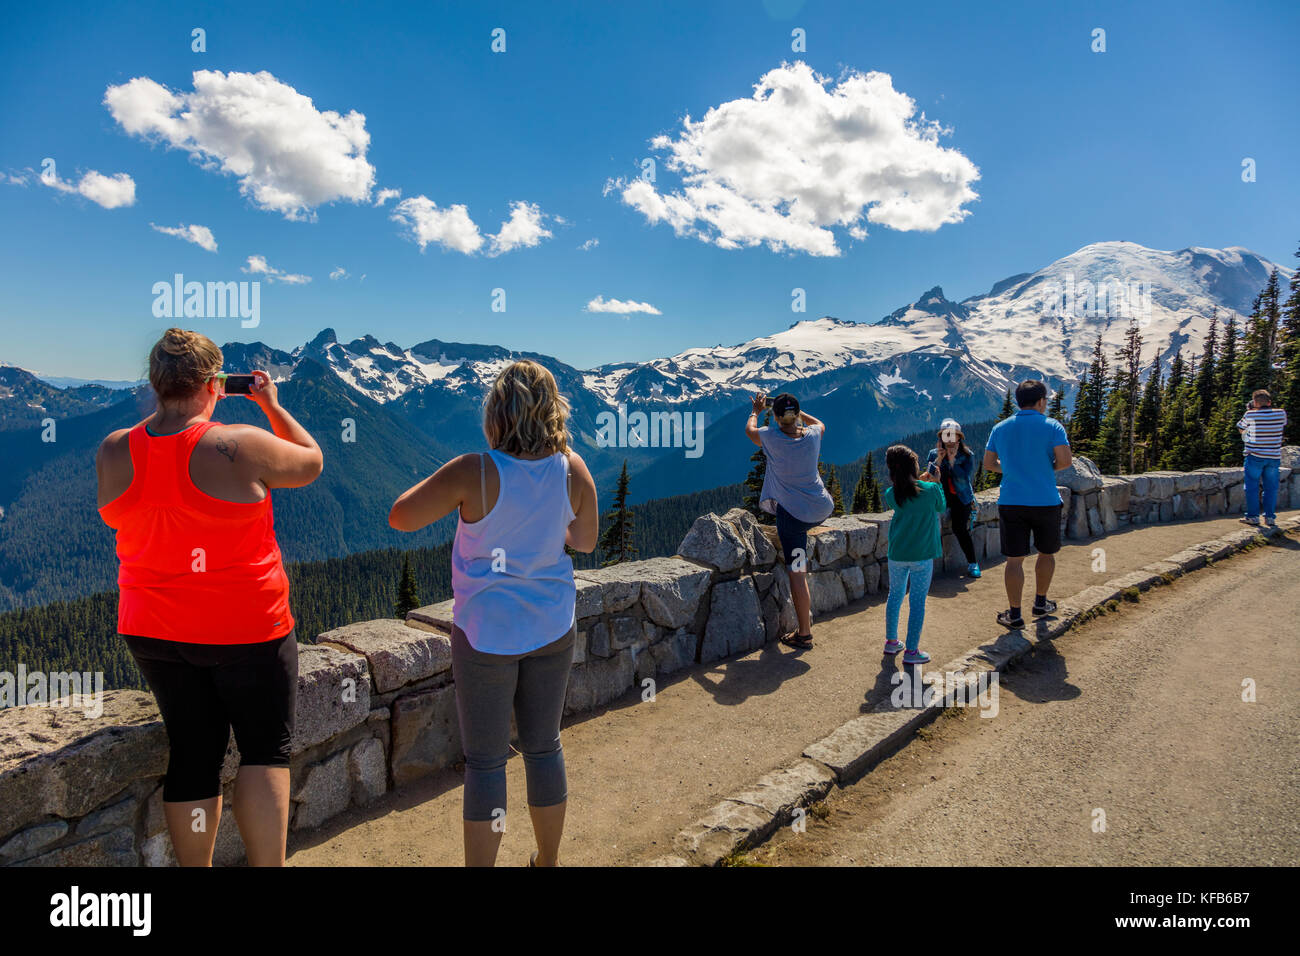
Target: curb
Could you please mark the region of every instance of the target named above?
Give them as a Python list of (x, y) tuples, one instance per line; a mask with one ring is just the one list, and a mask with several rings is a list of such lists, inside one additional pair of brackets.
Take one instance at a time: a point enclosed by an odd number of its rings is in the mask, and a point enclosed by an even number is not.
[[(826, 736), (805, 748), (797, 760), (760, 778), (752, 786), (721, 801), (674, 837), (674, 853), (645, 862), (649, 866), (719, 866), (726, 857), (761, 845), (805, 807), (825, 798), (835, 785), (847, 786), (911, 741), (918, 730), (938, 717), (945, 705), (941, 697), (933, 704), (917, 709), (880, 709), (852, 718)], [(1040, 619), (1024, 631), (1005, 633), (992, 642), (970, 650), (938, 670), (946, 674), (975, 674), (1001, 671), (1042, 641), (1055, 639), (1091, 617), (1097, 609), (1122, 598), (1127, 589), (1150, 590), (1257, 544), (1300, 528), (1300, 517), (1279, 521), (1277, 528), (1241, 529), (1191, 547), (1099, 585), (1091, 586), (1060, 602), (1052, 619)]]

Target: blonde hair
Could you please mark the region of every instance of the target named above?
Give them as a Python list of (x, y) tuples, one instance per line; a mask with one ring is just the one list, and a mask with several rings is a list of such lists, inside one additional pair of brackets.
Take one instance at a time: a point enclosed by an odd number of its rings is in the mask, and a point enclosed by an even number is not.
[(149, 358), (149, 381), (159, 401), (185, 399), (199, 391), (207, 381), (221, 369), (223, 358), (220, 348), (202, 333), (175, 328), (169, 328), (151, 350)]
[(522, 360), (513, 363), (500, 372), (485, 397), (483, 430), (489, 446), (512, 455), (568, 452), (568, 435), (566, 423), (570, 403), (559, 393), (553, 374), (543, 366), (531, 360)]

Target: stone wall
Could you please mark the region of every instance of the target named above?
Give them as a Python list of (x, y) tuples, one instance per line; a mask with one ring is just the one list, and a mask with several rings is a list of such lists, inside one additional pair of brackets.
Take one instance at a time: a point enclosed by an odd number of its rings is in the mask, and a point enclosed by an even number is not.
[[(462, 760), (450, 660), (451, 601), (411, 611), (406, 620), (363, 621), (321, 634), (300, 649), (298, 707), (292, 759), (291, 830), (310, 830), (351, 807), (365, 806), (396, 787), (456, 765)], [(774, 532), (741, 509), (698, 517), (674, 555), (577, 573), (577, 647), (564, 710), (569, 715), (591, 711), (685, 668), (751, 652), (796, 626), (787, 577)], [(167, 865), (175, 863), (162, 814), (161, 781), (167, 762), (166, 736), (150, 693), (110, 690), (98, 719), (68, 708), (30, 706), (0, 711), (0, 865)], [(1069, 538), (1097, 537), (1130, 525), (1240, 513), (1245, 499), (1242, 468), (1210, 468), (1188, 473), (1156, 472), (1119, 478), (1103, 476), (1083, 458), (1060, 475), (1064, 529)], [(858, 514), (829, 519), (810, 534), (808, 555), (814, 618), (887, 589), (888, 514)], [(225, 803), (214, 862), (232, 865), (244, 856), (229, 805), (239, 755), (232, 739), (223, 769)], [(980, 561), (999, 555), (996, 490), (979, 493), (974, 541)], [(1300, 502), (1300, 449), (1289, 447), (1284, 458), (1279, 510)], [(938, 572), (962, 571), (966, 564), (945, 516), (942, 520), (943, 557), (935, 562)]]

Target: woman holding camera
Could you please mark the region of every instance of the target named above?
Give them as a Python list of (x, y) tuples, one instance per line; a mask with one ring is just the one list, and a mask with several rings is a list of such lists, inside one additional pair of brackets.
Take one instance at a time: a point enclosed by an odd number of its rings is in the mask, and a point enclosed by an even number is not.
[[(831, 515), (834, 503), (818, 472), (821, 440), (826, 426), (810, 414), (801, 411), (798, 400), (791, 394), (783, 393), (770, 400), (761, 390), (753, 399), (753, 410), (746, 423), (745, 432), (752, 442), (762, 448), (766, 459), (764, 481), (759, 498), (761, 509), (774, 515), (784, 558), (789, 567), (791, 595), (798, 621), (797, 633), (782, 638), (782, 642), (797, 649), (811, 649), (811, 602), (808, 581), (808, 531)], [(770, 405), (778, 426), (757, 426), (757, 416)]]
[(279, 405), (276, 387), (263, 370), (243, 379), (247, 396), (265, 412), (272, 430), (250, 425), (223, 425), (211, 420), (217, 401), (225, 395), (221, 351), (206, 335), (172, 328), (154, 345), (149, 358), (149, 376), (158, 410), (134, 427), (113, 432), (101, 443), (96, 460), (99, 514), (116, 532), (119, 578), (118, 629), (158, 701), (171, 749), (163, 789), (163, 809), (178, 862), (183, 866), (210, 866), (222, 804), (220, 775), (232, 728), (240, 756), (233, 811), (251, 865), (284, 865), (290, 793), (289, 762), (296, 699), (298, 656), (287, 581), (274, 531), (270, 489), (307, 486), (322, 472), (322, 454), (315, 440)]
[(576, 591), (572, 562), (564, 546), (589, 554), (597, 545), (599, 513), (595, 485), (584, 461), (568, 447), (567, 404), (549, 370), (534, 361), (515, 361), (500, 373), (486, 396), (483, 429), (490, 452), (459, 456), (397, 498), (390, 512), (390, 525), (401, 531), (416, 531), (454, 511), (460, 514), (451, 557), (454, 599), (452, 653), (458, 715), (465, 760), (463, 823), (466, 866), (492, 866), (496, 862), (506, 805), (506, 772), (513, 710), (525, 769), (528, 807), (538, 848), (529, 865), (556, 866), (569, 794), (559, 730), (575, 648)]
[(972, 578), (979, 578), (981, 574), (971, 534), (973, 527), (976, 506), (972, 481), (975, 468), (974, 455), (966, 444), (959, 423), (948, 417), (941, 424), (937, 436), (936, 447), (930, 450), (927, 461), (926, 476), (942, 487), (953, 533), (961, 548), (968, 564), (968, 572)]

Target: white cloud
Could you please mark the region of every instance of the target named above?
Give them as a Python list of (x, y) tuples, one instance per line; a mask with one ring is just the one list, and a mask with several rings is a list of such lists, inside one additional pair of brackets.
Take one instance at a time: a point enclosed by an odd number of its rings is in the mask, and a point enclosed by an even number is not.
[(312, 281), (310, 276), (285, 273), (271, 266), (263, 256), (257, 255), (250, 255), (247, 259), (246, 265), (240, 268), (244, 273), (263, 275), (268, 283), (278, 281), (290, 284), (304, 284)]
[(464, 203), (442, 208), (424, 195), (406, 198), (395, 205), (391, 219), (406, 226), (409, 237), (418, 243), (422, 251), (430, 242), (467, 255), (480, 251), (487, 243), (487, 255), (496, 256), (518, 248), (532, 247), (553, 235), (543, 224), (547, 217), (537, 205), (522, 201), (511, 202), (511, 217), (502, 224), (497, 234), (484, 236), (479, 227), (470, 217)]
[(151, 222), (150, 226), (157, 231), (195, 244), (210, 252), (218, 252), (218, 247), (214, 235), (208, 227), (192, 224), (183, 224), (177, 227), (167, 227), (159, 226)]
[(511, 214), (509, 219), (501, 225), (498, 233), (490, 238), (492, 242), (492, 255), (497, 255), (519, 248), (537, 246), (543, 238), (550, 238), (553, 234), (543, 226), (543, 221), (545, 217), (538, 205), (520, 201), (511, 202)]
[(589, 251), (595, 248), (599, 245), (599, 238), (591, 238), (586, 241), (577, 248), (582, 251)]
[(78, 194), (107, 209), (112, 209), (135, 204), (135, 182), (127, 173), (117, 173), (109, 177), (95, 170), (88, 170), (75, 185), (62, 179), (51, 169), (41, 173), (38, 178), (43, 184), (62, 192)]
[(314, 219), (316, 206), (339, 200), (357, 202), (369, 200), (376, 173), (366, 158), (370, 137), (365, 128), (365, 116), (354, 110), (345, 115), (330, 110), (318, 111), (309, 98), (265, 71), (259, 73), (195, 71), (193, 92), (173, 92), (146, 76), (107, 88), (103, 103), (126, 133), (160, 141), (191, 154), (206, 168), (236, 176), (242, 193), (263, 209), (278, 212), (290, 219)]
[(970, 185), (980, 177), (977, 167), (958, 150), (941, 146), (938, 139), (950, 131), (916, 113), (915, 101), (893, 87), (888, 73), (847, 71), (835, 85), (800, 61), (767, 72), (756, 85), (753, 96), (712, 107), (697, 123), (686, 117), (676, 138), (660, 135), (650, 143), (665, 154), (661, 165), (681, 175), (682, 189), (663, 193), (645, 178), (611, 180), (605, 188), (642, 213), (650, 223), (666, 222), (679, 235), (690, 235), (727, 249), (765, 244), (774, 251), (790, 250), (831, 257), (840, 254), (832, 227), (845, 227), (854, 238), (864, 238), (867, 221), (903, 231), (931, 231), (970, 215), (962, 206), (979, 198)]
[(349, 277), (349, 275), (343, 267), (337, 267), (329, 273), (329, 278), (332, 280), (345, 279)]
[(378, 191), (374, 205), (376, 207), (382, 206), (390, 199), (400, 199), (402, 190), (394, 188), (386, 188)]
[(615, 299), (605, 300), (602, 295), (598, 295), (586, 305), (584, 310), (590, 312), (626, 314), (639, 313), (658, 315), (662, 314), (657, 308), (650, 304), (631, 300), (623, 301)]
[(403, 200), (397, 204), (390, 218), (407, 226), (412, 239), (418, 243), (422, 252), (429, 243), (435, 243), (450, 249), (467, 254), (477, 251), (483, 245), (484, 240), (477, 226), (469, 217), (466, 206), (462, 204), (454, 205), (447, 209), (439, 209), (435, 203), (421, 195)]

